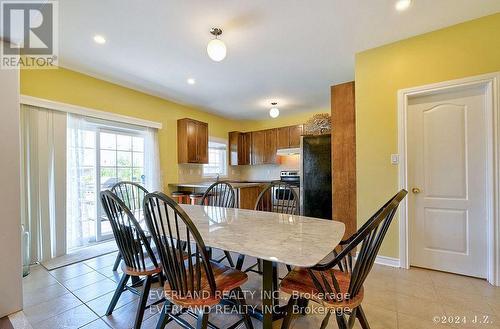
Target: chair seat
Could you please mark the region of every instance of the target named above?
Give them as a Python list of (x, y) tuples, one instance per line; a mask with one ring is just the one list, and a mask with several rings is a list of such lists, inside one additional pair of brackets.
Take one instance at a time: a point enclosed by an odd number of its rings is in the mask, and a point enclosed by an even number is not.
[[(321, 299), (322, 294), (315, 285), (307, 269), (296, 267), (286, 275), (284, 279), (281, 282), (280, 289), (284, 292), (293, 295), (297, 295), (319, 303), (328, 308), (334, 309), (339, 308), (348, 308), (353, 309), (359, 305), (363, 299), (363, 287), (356, 296), (339, 301)], [(326, 271), (312, 271), (317, 279), (324, 285), (321, 275), (322, 272), (330, 287), (334, 287), (333, 281), (330, 274), (334, 275), (338, 283), (340, 290), (340, 295), (343, 297), (347, 297), (351, 277), (349, 273), (346, 273), (339, 270), (328, 270)]]
[[(187, 296), (181, 296), (176, 291), (172, 291), (168, 282), (166, 282), (164, 288), (166, 297), (173, 303), (183, 307), (210, 306), (217, 305), (220, 301), (224, 294), (228, 293), (234, 289), (239, 287), (245, 283), (248, 279), (247, 274), (243, 272), (219, 263), (211, 262), (211, 266), (213, 271), (215, 282), (217, 288), (215, 296), (210, 293), (210, 287), (206, 277), (205, 271), (202, 271), (203, 274), (201, 278), (201, 291), (197, 292), (195, 296), (185, 295)], [(190, 282), (189, 274), (187, 282)]]
[(146, 264), (145, 268), (141, 269), (125, 266), (127, 265), (123, 262), (121, 266), (123, 273), (127, 274), (131, 276), (144, 276), (153, 275), (162, 272), (161, 265), (160, 263), (156, 268), (149, 260)]

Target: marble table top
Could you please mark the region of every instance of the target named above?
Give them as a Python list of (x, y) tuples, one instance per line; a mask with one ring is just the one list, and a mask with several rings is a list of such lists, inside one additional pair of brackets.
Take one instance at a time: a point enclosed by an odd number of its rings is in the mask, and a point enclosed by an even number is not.
[(263, 259), (295, 266), (306, 267), (314, 266), (331, 253), (341, 240), (344, 234), (345, 226), (341, 222), (294, 215), (288, 215), (251, 210), (182, 204), (181, 206), (195, 224), (207, 246), (243, 254)]

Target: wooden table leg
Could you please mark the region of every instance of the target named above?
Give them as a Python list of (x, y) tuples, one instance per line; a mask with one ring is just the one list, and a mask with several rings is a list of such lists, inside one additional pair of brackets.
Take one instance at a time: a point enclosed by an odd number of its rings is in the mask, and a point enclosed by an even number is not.
[(265, 260), (263, 260), (263, 277), (262, 298), (263, 306), (262, 310), (263, 314), (263, 329), (272, 329), (273, 317), (273, 297), (274, 293), (273, 275), (274, 269), (273, 262)]

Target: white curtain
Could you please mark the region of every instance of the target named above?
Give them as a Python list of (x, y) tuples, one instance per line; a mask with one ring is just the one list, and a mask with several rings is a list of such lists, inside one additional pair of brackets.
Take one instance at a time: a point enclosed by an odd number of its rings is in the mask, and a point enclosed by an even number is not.
[(161, 174), (160, 167), (159, 150), (158, 133), (158, 129), (154, 128), (146, 128), (144, 133), (145, 137), (145, 165), (144, 169), (145, 173), (145, 184), (147, 189), (151, 192), (158, 191), (162, 191), (163, 187)]
[(30, 233), (30, 252), (32, 261), (44, 261), (65, 254), (66, 250), (65, 229), (66, 219), (66, 113), (26, 105), (22, 105), (21, 110), (22, 176), (22, 221), (24, 226)]
[(96, 126), (88, 122), (84, 116), (68, 113), (67, 126), (67, 201), (67, 223), (66, 238), (68, 250), (86, 245), (88, 236), (96, 232), (83, 232), (86, 230), (92, 229), (92, 225), (84, 225), (83, 222), (91, 220), (95, 221), (96, 215), (96, 174), (95, 152), (96, 144)]

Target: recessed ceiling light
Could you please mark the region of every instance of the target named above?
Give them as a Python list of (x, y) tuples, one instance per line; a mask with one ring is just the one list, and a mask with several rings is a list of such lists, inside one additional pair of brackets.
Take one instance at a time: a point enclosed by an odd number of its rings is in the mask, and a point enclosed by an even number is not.
[(396, 10), (401, 11), (407, 10), (410, 6), (412, 1), (410, 0), (397, 0), (395, 6)]
[(106, 43), (106, 39), (101, 35), (95, 35), (93, 39), (94, 39), (94, 41), (98, 44), (104, 44)]
[(187, 81), (188, 84), (193, 85), (197, 82), (196, 81), (194, 78), (188, 78)]

